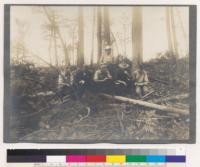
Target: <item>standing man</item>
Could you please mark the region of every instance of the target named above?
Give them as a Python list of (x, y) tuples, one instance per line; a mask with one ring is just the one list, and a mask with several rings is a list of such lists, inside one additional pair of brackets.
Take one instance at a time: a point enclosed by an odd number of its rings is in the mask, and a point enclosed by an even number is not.
[(114, 63), (113, 60), (112, 49), (110, 45), (106, 45), (104, 54), (102, 56), (100, 60), (100, 64), (104, 64), (109, 72), (111, 72), (109, 73), (113, 76), (115, 72), (115, 64), (112, 63)]
[(102, 57), (100, 59), (100, 64), (104, 64), (108, 65), (113, 63), (113, 59), (111, 46), (109, 45), (108, 44), (105, 48), (105, 52), (103, 56), (102, 54)]
[(139, 69), (134, 72), (133, 75), (133, 80), (135, 84), (135, 91), (138, 97), (141, 98), (149, 91), (148, 88), (149, 81), (147, 73), (144, 69), (144, 65), (142, 64), (140, 64), (139, 67)]

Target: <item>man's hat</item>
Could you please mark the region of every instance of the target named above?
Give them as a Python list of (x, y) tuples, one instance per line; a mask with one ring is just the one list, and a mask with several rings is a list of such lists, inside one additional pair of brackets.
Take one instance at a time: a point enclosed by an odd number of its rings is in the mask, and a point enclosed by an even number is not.
[(109, 46), (108, 44), (105, 48), (105, 50), (110, 50), (111, 48), (110, 44)]
[(125, 69), (129, 67), (130, 65), (124, 61), (123, 61), (119, 63), (118, 66), (119, 67), (123, 69)]
[(100, 65), (101, 68), (106, 68), (107, 66), (107, 65), (103, 63), (101, 64)]

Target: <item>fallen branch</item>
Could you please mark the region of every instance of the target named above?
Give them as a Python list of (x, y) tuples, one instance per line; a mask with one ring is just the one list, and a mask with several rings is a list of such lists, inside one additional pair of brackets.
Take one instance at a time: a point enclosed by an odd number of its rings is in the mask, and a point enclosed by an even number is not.
[(148, 96), (155, 92), (156, 91), (152, 91), (148, 93), (141, 98), (142, 99), (144, 100), (145, 99), (148, 97), (150, 97)]
[(113, 96), (106, 94), (100, 94), (101, 96), (106, 98), (123, 102), (130, 103), (136, 105), (143, 106), (149, 108), (157, 109), (157, 110), (169, 112), (181, 114), (185, 115), (189, 115), (189, 110), (187, 110), (171, 107), (161, 105), (148, 102), (140, 100), (133, 99), (125, 97), (119, 96)]
[(35, 97), (44, 96), (48, 96), (55, 95), (55, 92), (49, 91), (45, 92), (39, 92), (35, 94), (27, 96), (30, 97)]
[(79, 115), (80, 117), (81, 118), (73, 123), (77, 123), (76, 124), (80, 122), (88, 117), (89, 117), (91, 110), (89, 107), (86, 107), (87, 111), (87, 114), (85, 116)]
[(187, 93), (185, 94), (177, 95), (168, 97), (155, 100), (153, 101), (156, 103), (158, 103), (166, 101), (175, 100), (184, 99), (189, 97), (189, 94)]
[(151, 77), (148, 78), (152, 81), (156, 81), (166, 85), (170, 85), (170, 83), (166, 81), (155, 78), (151, 76)]

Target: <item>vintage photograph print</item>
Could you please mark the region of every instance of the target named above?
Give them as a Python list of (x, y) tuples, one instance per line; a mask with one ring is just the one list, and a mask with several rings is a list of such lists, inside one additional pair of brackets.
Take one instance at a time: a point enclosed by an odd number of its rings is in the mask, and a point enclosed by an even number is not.
[(4, 6), (4, 118), (4, 142), (10, 142), (81, 143), (97, 143), (101, 142), (114, 143), (195, 143), (195, 136), (196, 113), (195, 109), (196, 99), (196, 6), (152, 6), (130, 5), (124, 6), (78, 5), (8, 5)]

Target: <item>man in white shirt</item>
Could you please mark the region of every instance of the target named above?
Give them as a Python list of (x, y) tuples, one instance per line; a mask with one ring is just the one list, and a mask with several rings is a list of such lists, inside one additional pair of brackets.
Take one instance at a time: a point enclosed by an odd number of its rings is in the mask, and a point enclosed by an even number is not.
[(135, 91), (138, 97), (140, 98), (146, 94), (147, 94), (149, 90), (148, 89), (149, 80), (148, 77), (147, 73), (144, 69), (144, 68), (143, 64), (140, 64), (139, 67), (139, 69), (134, 72), (133, 75), (133, 80), (135, 84)]

